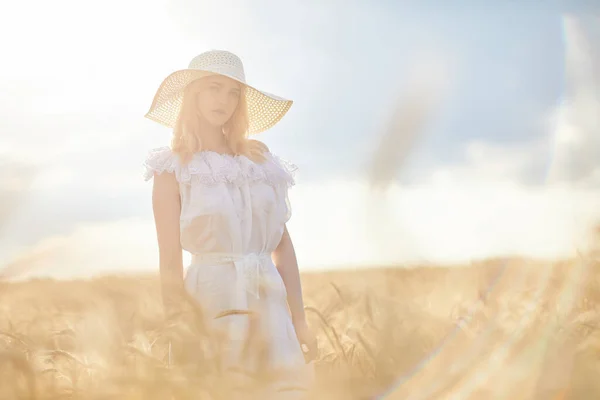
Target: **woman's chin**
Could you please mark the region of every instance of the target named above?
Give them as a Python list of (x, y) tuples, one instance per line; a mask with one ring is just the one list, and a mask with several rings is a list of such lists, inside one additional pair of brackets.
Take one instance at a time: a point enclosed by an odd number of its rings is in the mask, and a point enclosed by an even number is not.
[(211, 118), (207, 118), (207, 121), (210, 126), (216, 128), (222, 128), (225, 124), (227, 122), (227, 118), (223, 117), (221, 118), (217, 117), (213, 117)]

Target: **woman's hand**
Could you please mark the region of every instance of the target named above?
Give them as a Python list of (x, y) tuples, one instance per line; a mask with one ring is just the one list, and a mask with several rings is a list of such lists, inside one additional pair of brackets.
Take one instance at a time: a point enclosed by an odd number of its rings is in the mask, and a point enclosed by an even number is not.
[(176, 306), (169, 304), (165, 304), (164, 307), (164, 311), (165, 319), (167, 323), (174, 323), (178, 320), (182, 313), (181, 307)]
[(301, 346), (305, 359), (306, 363), (307, 363), (316, 359), (318, 352), (318, 345), (316, 336), (305, 321), (294, 322), (295, 332)]

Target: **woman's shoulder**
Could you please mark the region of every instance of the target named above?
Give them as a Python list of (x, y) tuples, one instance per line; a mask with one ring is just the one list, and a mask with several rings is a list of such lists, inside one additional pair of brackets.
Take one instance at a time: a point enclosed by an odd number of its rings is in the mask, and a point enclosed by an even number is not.
[(170, 147), (165, 146), (154, 148), (148, 151), (144, 164), (145, 169), (144, 178), (146, 181), (151, 179), (156, 174), (162, 174), (163, 172), (176, 173), (181, 169), (181, 164), (178, 155), (172, 151)]
[(263, 142), (255, 139), (248, 139), (246, 144), (249, 154), (259, 154), (264, 158), (266, 162), (274, 160), (282, 159), (271, 151), (269, 147)]
[(263, 166), (268, 175), (277, 180), (286, 182), (289, 186), (293, 186), (295, 183), (295, 179), (298, 168), (296, 164), (270, 150), (268, 146), (262, 142), (255, 140), (253, 141), (256, 142), (255, 146), (260, 149), (265, 161), (263, 162)]
[(179, 183), (187, 184), (194, 182), (201, 184), (213, 185), (220, 182), (226, 182), (240, 184), (246, 180), (264, 180), (271, 184), (285, 183), (288, 187), (295, 185), (295, 177), (298, 167), (288, 160), (277, 155), (270, 150), (267, 145), (260, 141), (252, 139), (248, 141), (249, 148), (263, 156), (264, 160), (257, 164), (248, 157), (224, 155), (214, 152), (198, 152), (187, 162), (182, 162), (180, 156), (169, 147), (165, 146), (149, 150), (144, 165), (145, 169), (144, 178), (147, 181), (158, 175), (166, 172), (174, 175)]
[(254, 139), (247, 139), (246, 144), (247, 147), (250, 152), (253, 152), (263, 154), (269, 153), (270, 151), (268, 147), (264, 142)]

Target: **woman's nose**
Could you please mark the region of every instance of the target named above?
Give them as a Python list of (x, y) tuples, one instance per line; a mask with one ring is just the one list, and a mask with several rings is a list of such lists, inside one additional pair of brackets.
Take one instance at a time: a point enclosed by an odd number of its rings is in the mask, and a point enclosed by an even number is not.
[(227, 105), (228, 100), (228, 96), (226, 92), (225, 91), (221, 91), (217, 97), (218, 104), (221, 106), (223, 106)]

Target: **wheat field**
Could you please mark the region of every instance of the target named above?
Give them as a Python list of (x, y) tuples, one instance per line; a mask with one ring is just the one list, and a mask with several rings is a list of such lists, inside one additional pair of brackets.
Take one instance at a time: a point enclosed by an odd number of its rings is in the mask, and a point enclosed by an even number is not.
[[(574, 260), (546, 263), (517, 259), (493, 260), (456, 267), (383, 268), (302, 274), (307, 316), (319, 339), (319, 356), (315, 362), (317, 382), (308, 399), (357, 399), (378, 398), (411, 399), (600, 399), (600, 263), (595, 258), (582, 256)], [(260, 398), (261, 375), (240, 384), (234, 394), (231, 377), (219, 373), (218, 352), (209, 357), (205, 350), (208, 343), (217, 343), (219, 338), (202, 328), (201, 311), (191, 304), (177, 319), (166, 321), (161, 307), (157, 274), (134, 276), (105, 276), (87, 280), (58, 281), (39, 279), (17, 282), (0, 282), (0, 399), (199, 399)]]

